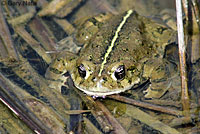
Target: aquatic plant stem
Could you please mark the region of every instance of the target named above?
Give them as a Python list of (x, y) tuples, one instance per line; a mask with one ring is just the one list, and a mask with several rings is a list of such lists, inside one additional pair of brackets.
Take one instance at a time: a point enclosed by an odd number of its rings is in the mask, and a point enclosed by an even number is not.
[[(197, 2), (197, 0), (192, 0), (192, 5), (194, 13), (194, 15), (196, 19), (196, 21), (198, 25), (198, 31), (200, 31), (200, 12)], [(195, 21), (194, 19), (193, 21)]]
[(13, 91), (17, 89), (18, 87), (19, 89), (21, 88), (13, 84), (1, 73), (0, 74), (0, 101), (6, 105), (14, 114), (18, 117), (32, 130), (36, 133), (39, 134), (44, 134), (49, 133), (47, 134), (52, 134), (51, 130), (47, 127), (36, 117), (35, 116), (18, 98), (16, 94)]
[[(182, 0), (182, 5), (184, 6), (182, 6), (185, 14), (186, 20), (186, 21), (190, 20), (188, 18), (188, 8), (189, 4), (188, 0)], [(176, 1), (176, 3), (177, 3), (177, 2)]]
[(184, 40), (184, 33), (183, 26), (182, 9), (182, 5), (181, 0), (176, 0), (176, 6), (177, 22), (178, 39), (179, 53), (180, 70), (181, 80), (181, 99), (183, 108), (183, 112), (184, 116), (189, 117), (189, 111), (190, 107), (188, 89), (187, 75), (186, 62), (186, 46)]
[(182, 116), (181, 111), (176, 110), (160, 106), (144, 102), (143, 102), (136, 100), (125, 97), (118, 95), (111, 95), (107, 97), (109, 98), (123, 102), (129, 104), (136, 106), (142, 107), (147, 109), (151, 109), (152, 110), (161, 112), (177, 116)]
[(18, 61), (19, 59), (18, 55), (15, 49), (14, 44), (12, 40), (10, 32), (8, 26), (6, 22), (3, 14), (1, 2), (0, 5), (0, 57), (5, 58), (3, 59), (11, 58), (9, 59)]

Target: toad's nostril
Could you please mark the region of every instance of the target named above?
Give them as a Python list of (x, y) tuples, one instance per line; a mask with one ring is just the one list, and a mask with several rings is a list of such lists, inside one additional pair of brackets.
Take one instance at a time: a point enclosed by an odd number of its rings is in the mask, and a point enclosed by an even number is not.
[(105, 77), (101, 78), (105, 81), (107, 81), (107, 77)]
[(92, 81), (96, 82), (98, 80), (96, 79), (98, 78), (94, 77), (93, 76)]

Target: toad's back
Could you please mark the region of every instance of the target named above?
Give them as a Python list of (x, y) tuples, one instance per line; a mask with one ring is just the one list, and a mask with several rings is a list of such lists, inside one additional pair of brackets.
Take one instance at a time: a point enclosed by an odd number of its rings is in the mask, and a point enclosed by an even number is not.
[(117, 16), (115, 16), (111, 19), (106, 22), (96, 34), (91, 39), (88, 44), (84, 47), (80, 53), (80, 56), (85, 59), (87, 59), (95, 64), (102, 64), (109, 65), (115, 62), (118, 62), (124, 60), (129, 60), (133, 62), (138, 63), (141, 59), (155, 57), (162, 57), (165, 46), (171, 41), (168, 41), (169, 37), (174, 35), (174, 32), (170, 29), (167, 28), (162, 25), (152, 22), (151, 20), (138, 15), (136, 12), (131, 12), (130, 14), (128, 13)]

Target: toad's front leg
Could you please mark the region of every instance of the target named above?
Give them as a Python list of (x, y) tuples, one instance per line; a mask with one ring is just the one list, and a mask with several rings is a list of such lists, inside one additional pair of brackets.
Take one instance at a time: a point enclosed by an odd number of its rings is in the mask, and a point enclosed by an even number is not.
[(155, 60), (148, 61), (144, 66), (144, 70), (143, 77), (149, 78), (151, 83), (149, 87), (143, 92), (146, 93), (144, 97), (147, 98), (159, 98), (163, 96), (166, 92), (167, 91), (171, 88), (172, 83), (172, 79), (176, 77), (178, 73), (177, 69), (177, 65), (165, 60), (157, 59), (153, 59)]
[(55, 89), (59, 91), (60, 91), (61, 87), (62, 86), (63, 86), (66, 81), (66, 77), (63, 75), (67, 72), (74, 66), (76, 57), (77, 57), (76, 55), (70, 52), (62, 52), (57, 55), (56, 60), (55, 58), (49, 66), (45, 74), (45, 76), (48, 82), (49, 86), (50, 87)]

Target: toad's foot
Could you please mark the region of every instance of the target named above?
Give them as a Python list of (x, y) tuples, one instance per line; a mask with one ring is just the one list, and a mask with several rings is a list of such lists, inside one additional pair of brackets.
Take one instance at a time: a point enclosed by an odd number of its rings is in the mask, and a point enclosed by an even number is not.
[(150, 79), (151, 84), (150, 85), (146, 91), (143, 92), (146, 93), (144, 97), (147, 98), (159, 98), (163, 96), (171, 87), (172, 83), (172, 81), (175, 77), (173, 76), (177, 76), (177, 65), (172, 63), (168, 61), (163, 59), (164, 60), (155, 59), (147, 62), (144, 67), (144, 72), (143, 76)]
[(148, 98), (159, 98), (161, 97), (168, 91), (172, 84), (170, 83), (172, 82), (166, 81), (162, 82), (149, 84), (151, 85), (142, 93), (145, 93), (145, 96), (143, 97)]

